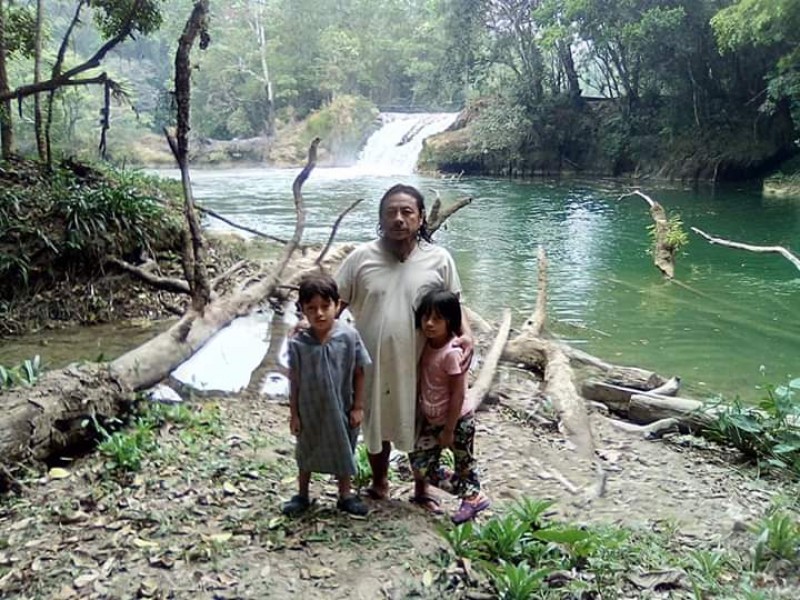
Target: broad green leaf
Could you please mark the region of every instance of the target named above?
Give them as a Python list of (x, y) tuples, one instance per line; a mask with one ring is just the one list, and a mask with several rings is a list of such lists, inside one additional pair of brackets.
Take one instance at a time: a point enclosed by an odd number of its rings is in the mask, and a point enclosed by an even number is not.
[(533, 532), (531, 537), (544, 541), (556, 543), (566, 544), (570, 545), (583, 540), (589, 537), (589, 532), (579, 529), (572, 528), (568, 529), (544, 529)]

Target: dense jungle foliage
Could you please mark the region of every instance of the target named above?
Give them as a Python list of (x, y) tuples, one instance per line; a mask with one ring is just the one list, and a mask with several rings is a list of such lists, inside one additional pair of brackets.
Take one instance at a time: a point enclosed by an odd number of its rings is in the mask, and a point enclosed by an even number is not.
[(135, 172), (114, 170), (100, 171), (66, 160), (48, 172), (35, 163), (16, 163), (13, 169), (0, 168), (0, 309), (17, 296), (39, 293), (59, 280), (75, 281), (104, 271), (109, 256), (139, 260), (140, 255), (154, 256), (163, 251), (176, 251), (180, 248), (182, 224), (180, 206), (170, 201), (178, 194), (165, 190), (165, 183)]
[[(368, 133), (365, 102), (381, 110), (456, 110), (471, 106), (472, 125), (463, 141), (427, 156), (433, 166), (489, 172), (527, 172), (571, 168), (615, 174), (645, 170), (709, 178), (759, 177), (796, 152), (796, 126), (800, 120), (800, 3), (790, 0), (236, 0), (211, 3), (210, 44), (205, 52), (194, 52), (193, 132), (200, 137), (219, 139), (307, 136), (288, 127), (343, 97), (362, 98), (348, 103), (352, 111), (337, 119), (337, 127), (354, 129), (347, 151)], [(137, 145), (146, 132), (157, 136), (170, 121), (173, 56), (193, 0), (0, 1), (0, 98), (5, 100), (4, 146), (13, 125), (16, 152), (35, 153), (35, 103), (31, 94), (11, 106), (15, 91), (35, 81), (36, 63), (41, 81), (82, 63), (127, 26), (127, 33), (85, 78), (105, 73), (113, 83), (108, 155), (118, 161), (149, 162), (144, 148)], [(57, 87), (53, 97), (52, 142), (55, 151), (95, 153), (101, 131), (104, 85), (70, 85)], [(58, 51), (67, 31), (71, 32), (62, 64), (58, 62)], [(337, 138), (347, 137), (338, 129), (328, 129)], [(70, 26), (79, 7), (82, 18)]]

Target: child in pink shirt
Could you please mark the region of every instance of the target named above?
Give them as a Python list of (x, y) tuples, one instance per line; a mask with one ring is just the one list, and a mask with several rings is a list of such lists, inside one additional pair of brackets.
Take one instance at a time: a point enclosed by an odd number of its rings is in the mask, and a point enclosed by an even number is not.
[(434, 513), (440, 513), (438, 502), (428, 492), (428, 483), (440, 487), (447, 476), (439, 465), (442, 448), (452, 448), (455, 460), (455, 472), (450, 476), (453, 493), (461, 498), (461, 506), (451, 519), (457, 524), (473, 519), (478, 513), (490, 506), (490, 501), (481, 491), (474, 453), (475, 419), (471, 407), (465, 406), (467, 374), (462, 368), (462, 349), (452, 343), (461, 334), (462, 316), (458, 295), (443, 289), (434, 289), (423, 296), (415, 314), (417, 328), (421, 329), (427, 341), (420, 360), (419, 371), (418, 420), (420, 424), (414, 450), (409, 456), (415, 479), (415, 493), (411, 501)]

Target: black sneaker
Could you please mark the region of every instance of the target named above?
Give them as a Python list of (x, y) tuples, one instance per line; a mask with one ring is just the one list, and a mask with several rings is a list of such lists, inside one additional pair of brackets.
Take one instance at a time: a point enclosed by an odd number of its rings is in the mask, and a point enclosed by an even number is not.
[(340, 510), (356, 516), (365, 516), (368, 514), (369, 510), (366, 504), (356, 495), (351, 495), (345, 498), (340, 498), (337, 502), (337, 508)]
[(281, 509), (283, 514), (289, 516), (299, 516), (309, 508), (310, 504), (309, 498), (298, 494), (294, 496), (288, 501), (283, 504)]

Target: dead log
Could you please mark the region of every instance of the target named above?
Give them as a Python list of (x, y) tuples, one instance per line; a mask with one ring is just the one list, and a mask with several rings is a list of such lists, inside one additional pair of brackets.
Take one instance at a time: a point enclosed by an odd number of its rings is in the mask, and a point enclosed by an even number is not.
[(645, 200), (650, 207), (650, 213), (654, 223), (654, 232), (655, 236), (653, 251), (653, 258), (655, 266), (662, 272), (664, 276), (670, 279), (674, 277), (675, 264), (674, 257), (676, 249), (668, 240), (668, 236), (670, 231), (670, 223), (665, 210), (660, 204), (638, 190), (636, 190), (628, 194), (621, 196), (620, 199), (633, 195), (639, 196)]
[(625, 432), (639, 435), (647, 440), (659, 439), (668, 433), (681, 432), (681, 420), (673, 418), (662, 419), (646, 425), (638, 425), (628, 422), (609, 418), (608, 421), (614, 427)]
[(795, 255), (785, 247), (779, 246), (764, 246), (747, 244), (739, 242), (727, 240), (722, 238), (714, 237), (695, 227), (690, 229), (705, 239), (710, 243), (743, 250), (760, 253), (775, 253), (779, 254), (791, 262), (796, 268), (800, 270), (800, 258)]
[[(680, 379), (675, 376), (659, 387), (640, 388), (638, 389), (632, 385), (618, 385), (593, 379), (584, 383), (581, 389), (582, 395), (587, 399), (600, 402), (616, 413), (627, 415), (631, 398), (635, 394), (649, 393), (661, 395), (671, 396), (678, 392), (680, 385)], [(637, 383), (637, 381), (629, 381), (627, 383)]]
[(570, 362), (560, 343), (541, 338), (546, 322), (547, 277), (547, 262), (544, 250), (541, 246), (538, 252), (538, 289), (536, 305), (533, 312), (516, 337), (508, 343), (506, 355), (527, 356), (534, 354), (539, 355), (543, 358), (544, 376), (544, 392), (550, 399), (558, 415), (560, 425), (566, 436), (574, 445), (579, 455), (590, 460), (594, 454), (594, 442), (584, 400), (580, 396), (577, 391)]
[[(31, 460), (40, 461), (57, 454), (92, 436), (92, 428), (86, 426), (86, 421), (95, 418), (101, 421), (120, 414), (129, 406), (132, 398), (131, 389), (104, 365), (92, 364), (82, 364), (44, 373), (33, 387), (18, 388), (3, 392), (1, 397), (2, 407), (0, 414), (0, 464), (5, 472), (13, 472), (19, 462)], [(0, 489), (4, 488), (2, 478), (0, 476)]]
[(631, 397), (628, 414), (628, 420), (634, 423), (646, 425), (665, 419), (677, 419), (682, 427), (692, 431), (700, 430), (709, 426), (714, 420), (716, 410), (707, 408), (702, 402), (691, 399), (652, 395), (637, 395)]
[(503, 313), (503, 317), (497, 334), (491, 348), (487, 354), (482, 368), (477, 378), (472, 386), (468, 391), (466, 401), (469, 410), (477, 410), (483, 402), (483, 400), (490, 388), (504, 347), (508, 339), (511, 323), (511, 313), (510, 309), (505, 309)]

